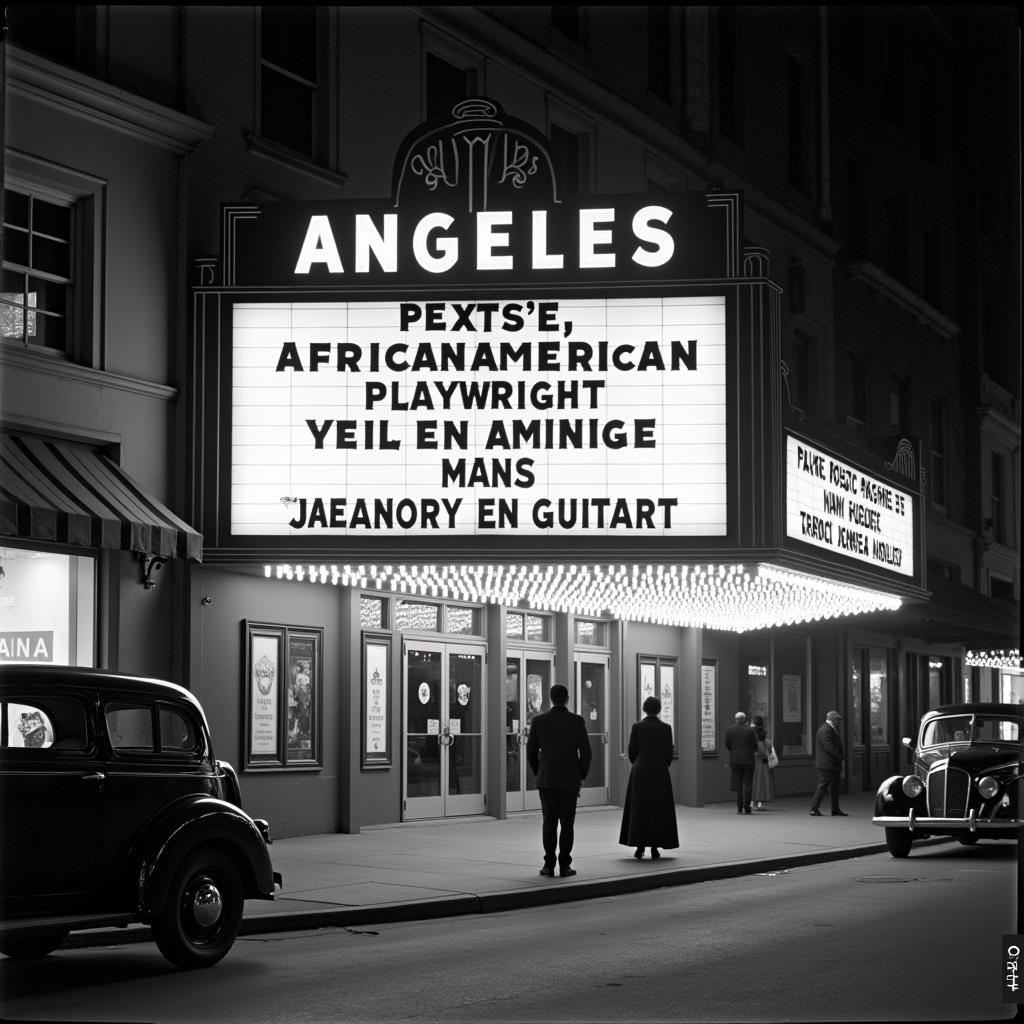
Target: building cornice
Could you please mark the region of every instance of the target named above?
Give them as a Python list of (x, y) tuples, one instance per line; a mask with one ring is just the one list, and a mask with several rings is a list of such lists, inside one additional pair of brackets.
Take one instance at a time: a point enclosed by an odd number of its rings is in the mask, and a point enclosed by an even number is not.
[(180, 392), (175, 387), (83, 366), (58, 358), (35, 353), (31, 349), (5, 342), (0, 349), (0, 370), (15, 370), (25, 373), (35, 373), (44, 374), (48, 380), (100, 388), (105, 388), (168, 402), (176, 400)]
[(68, 67), (51, 61), (12, 45), (8, 45), (6, 61), (7, 92), (9, 98), (28, 99), (76, 116), (100, 126), (120, 132), (178, 155), (186, 155), (214, 134), (211, 125), (105, 83)]

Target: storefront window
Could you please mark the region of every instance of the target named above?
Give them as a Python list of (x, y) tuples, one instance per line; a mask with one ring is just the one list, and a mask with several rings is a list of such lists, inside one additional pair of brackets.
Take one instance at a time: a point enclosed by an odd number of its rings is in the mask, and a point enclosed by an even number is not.
[(1000, 701), (1009, 704), (1024, 704), (1024, 675), (1019, 673), (1003, 672), (1000, 677)]
[(94, 666), (95, 598), (95, 560), (89, 556), (59, 554), (26, 549), (6, 547), (0, 550), (0, 662), (39, 663), (86, 666)]
[(853, 648), (850, 670), (851, 724), (850, 722), (851, 738), (854, 744), (861, 745), (865, 743), (863, 706), (862, 695), (862, 683), (861, 664), (864, 652), (861, 648)]
[(508, 612), (506, 619), (506, 639), (511, 640), (523, 640), (525, 631), (525, 616), (520, 613), (516, 613)]
[(872, 650), (870, 660), (870, 684), (869, 691), (871, 740), (872, 744), (883, 745), (888, 742), (888, 673), (886, 652), (879, 650)]
[(379, 630), (384, 628), (384, 598), (362, 596), (360, 600), (360, 618), (362, 630)]
[(928, 664), (928, 709), (939, 707), (943, 702), (942, 690), (943, 662), (939, 659), (929, 659)]
[(800, 755), (811, 753), (810, 663), (810, 639), (799, 635), (780, 633), (774, 641), (774, 678), (781, 683), (781, 719), (773, 733), (776, 748), (781, 748), (783, 754)]

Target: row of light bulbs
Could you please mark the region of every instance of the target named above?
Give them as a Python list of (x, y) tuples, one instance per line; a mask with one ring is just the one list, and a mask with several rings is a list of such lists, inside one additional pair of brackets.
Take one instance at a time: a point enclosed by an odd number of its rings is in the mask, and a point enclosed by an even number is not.
[(1006, 669), (1021, 671), (1022, 663), (1019, 649), (1007, 649), (1005, 650), (979, 651), (968, 651), (966, 658), (967, 667)]
[(899, 597), (766, 564), (748, 568), (741, 565), (590, 564), (362, 565), (267, 565), (263, 568), (266, 577), (382, 591), (400, 595), (478, 603), (492, 603), (580, 615), (740, 632), (899, 608)]

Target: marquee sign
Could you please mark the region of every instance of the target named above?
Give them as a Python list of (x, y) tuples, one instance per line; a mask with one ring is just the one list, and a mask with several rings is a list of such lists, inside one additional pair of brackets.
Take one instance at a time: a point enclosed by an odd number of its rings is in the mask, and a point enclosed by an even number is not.
[(790, 434), (787, 438), (786, 528), (788, 537), (813, 545), (845, 558), (910, 577), (914, 576), (914, 496)]
[(231, 532), (236, 535), (295, 536), (370, 536), (493, 535), (647, 537), (723, 536), (727, 533), (726, 304), (723, 295), (698, 295), (438, 301), (303, 301), (234, 303), (232, 325)]

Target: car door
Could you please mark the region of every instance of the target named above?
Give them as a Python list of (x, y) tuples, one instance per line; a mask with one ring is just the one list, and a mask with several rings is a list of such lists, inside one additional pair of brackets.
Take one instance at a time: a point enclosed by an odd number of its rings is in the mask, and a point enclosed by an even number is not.
[(106, 776), (101, 858), (113, 870), (127, 862), (130, 850), (147, 827), (171, 804), (186, 796), (216, 793), (208, 736), (190, 707), (128, 693), (107, 698), (101, 708), (101, 721), (106, 733), (109, 750), (105, 768)]
[(6, 690), (0, 700), (0, 896), (0, 911), (6, 916), (73, 913), (84, 908), (95, 885), (98, 845), (103, 799), (103, 765), (90, 724), (96, 699), (85, 692), (53, 694), (42, 692)]

